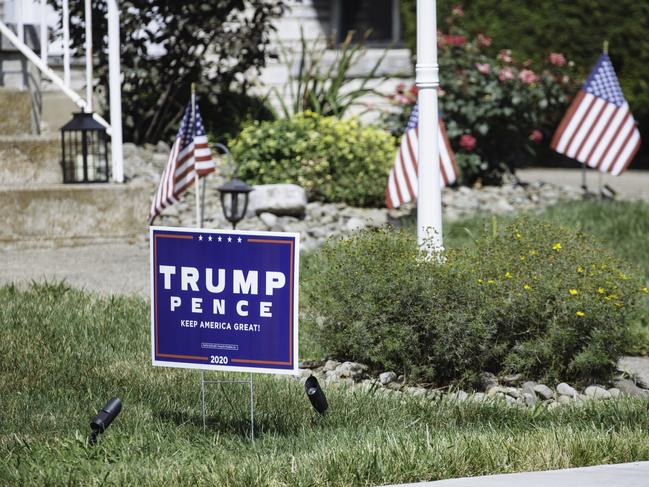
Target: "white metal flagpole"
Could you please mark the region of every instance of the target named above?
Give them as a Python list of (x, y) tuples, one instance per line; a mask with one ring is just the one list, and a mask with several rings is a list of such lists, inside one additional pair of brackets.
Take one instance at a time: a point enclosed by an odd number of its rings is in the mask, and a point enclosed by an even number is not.
[[(195, 191), (196, 215), (196, 223), (198, 228), (202, 228), (202, 209), (201, 204), (200, 179), (195, 165), (196, 163), (194, 161), (195, 183), (194, 181)], [(196, 114), (196, 104), (195, 85), (193, 82), (191, 85), (191, 130), (195, 132)]]
[(86, 102), (87, 100), (86, 111), (91, 114), (93, 108), (93, 56), (92, 49), (93, 51), (92, 34), (92, 17), (91, 0), (85, 0), (85, 47), (86, 69)]
[(436, 0), (417, 0), (417, 48), (416, 85), (418, 89), (419, 118), (418, 171), (417, 220), (418, 245), (430, 252), (443, 249), (442, 228), (441, 185), (440, 180), (438, 122), (438, 107), (437, 90), (439, 82), (437, 55), (437, 37)]
[(122, 135), (121, 83), (120, 63), (120, 37), (119, 12), (117, 0), (107, 0), (108, 34), (109, 66), (109, 96), (111, 131), (111, 152), (113, 179), (117, 182), (124, 182)]
[(63, 38), (63, 56), (64, 82), (66, 87), (70, 88), (70, 45), (69, 22), (69, 5), (68, 0), (63, 0), (62, 5), (62, 16)]

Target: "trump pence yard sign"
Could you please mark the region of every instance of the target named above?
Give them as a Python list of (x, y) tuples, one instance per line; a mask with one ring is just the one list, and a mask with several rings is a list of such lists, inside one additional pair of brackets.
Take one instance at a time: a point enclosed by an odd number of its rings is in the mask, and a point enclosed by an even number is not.
[(288, 233), (234, 231), (160, 227), (150, 227), (151, 260), (151, 332), (153, 365), (205, 369), (292, 374), (297, 373), (299, 234)]

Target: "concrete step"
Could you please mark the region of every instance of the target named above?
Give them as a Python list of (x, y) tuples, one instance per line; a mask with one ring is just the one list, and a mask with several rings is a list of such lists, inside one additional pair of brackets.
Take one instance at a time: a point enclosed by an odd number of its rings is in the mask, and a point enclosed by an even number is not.
[[(59, 91), (42, 91), (41, 133), (60, 134), (60, 128), (72, 119), (73, 114), (80, 111), (78, 107), (63, 93)], [(85, 96), (85, 92), (82, 96)]]
[(47, 136), (36, 136), (25, 135), (21, 136), (0, 136), (0, 187), (33, 184), (55, 184), (63, 182), (62, 170), (60, 165), (61, 153), (61, 147), (60, 136), (55, 135)]
[(120, 240), (140, 237), (146, 233), (148, 212), (152, 195), (150, 186), (134, 184), (38, 185), (6, 187), (0, 188), (0, 207), (4, 211), (3, 225), (0, 225), (0, 243), (14, 244), (19, 242), (54, 241), (61, 243), (81, 243), (85, 241), (116, 239)]
[(29, 91), (16, 89), (4, 88), (0, 88), (0, 105), (1, 109), (0, 116), (0, 135), (23, 135), (32, 133), (32, 103)]

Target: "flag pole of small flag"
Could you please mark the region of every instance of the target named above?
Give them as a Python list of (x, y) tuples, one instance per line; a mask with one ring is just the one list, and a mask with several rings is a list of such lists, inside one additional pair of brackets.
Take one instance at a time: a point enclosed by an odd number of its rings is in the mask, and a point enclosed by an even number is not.
[[(415, 105), (410, 116), (390, 173), (385, 193), (385, 200), (387, 208), (396, 208), (416, 198), (418, 190), (418, 144), (419, 136), (418, 132), (419, 112), (418, 105)], [(455, 161), (455, 156), (451, 146), (442, 120), (440, 118), (438, 131), (439, 145), (440, 182), (442, 187), (453, 184), (457, 180), (458, 172)]]
[[(149, 221), (150, 226), (163, 209), (177, 202), (179, 197), (201, 177), (215, 171), (215, 165), (209, 148), (208, 141), (194, 93), (192, 93), (191, 101), (186, 108), (182, 118), (177, 136), (172, 147), (170, 155), (151, 206)], [(200, 227), (200, 215), (197, 223)], [(196, 190), (198, 194), (199, 189), (197, 184)]]
[(622, 173), (629, 165), (639, 148), (641, 143), (639, 131), (625, 99), (610, 59), (605, 49), (567, 111), (552, 139), (551, 148), (557, 152), (603, 172), (607, 172), (616, 176)]

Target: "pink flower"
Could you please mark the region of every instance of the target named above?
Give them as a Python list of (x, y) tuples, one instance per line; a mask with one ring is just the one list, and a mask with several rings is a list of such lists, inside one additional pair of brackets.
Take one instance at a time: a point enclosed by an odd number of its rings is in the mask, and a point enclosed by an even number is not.
[(459, 47), (463, 46), (466, 42), (466, 37), (461, 35), (443, 35), (440, 40), (440, 45), (449, 45), (455, 47)]
[(561, 53), (551, 53), (548, 58), (548, 61), (552, 64), (558, 66), (563, 66), (567, 63), (565, 56)]
[(543, 139), (543, 135), (541, 131), (537, 129), (536, 129), (531, 132), (529, 139), (536, 143), (540, 143)]
[(461, 5), (455, 5), (452, 9), (452, 15), (460, 17), (463, 17), (465, 14)]
[(506, 63), (512, 63), (513, 60), (511, 56), (511, 50), (507, 49), (502, 49), (504, 50), (500, 50), (498, 55), (497, 58), (502, 61)]
[(513, 79), (514, 77), (512, 70), (508, 67), (505, 67), (499, 72), (498, 77), (501, 82), (502, 82)]
[(461, 148), (467, 151), (471, 151), (475, 148), (476, 144), (476, 138), (469, 134), (463, 134), (459, 140), (459, 144)]
[(519, 78), (523, 83), (527, 84), (531, 84), (537, 82), (539, 78), (538, 77), (532, 70), (527, 69), (523, 69), (519, 74)]
[(479, 44), (480, 45), (484, 47), (489, 47), (492, 43), (492, 38), (481, 33), (477, 34), (477, 40)]
[(490, 73), (490, 65), (487, 63), (476, 63), (475, 66), (477, 70), (481, 73), (486, 75)]

